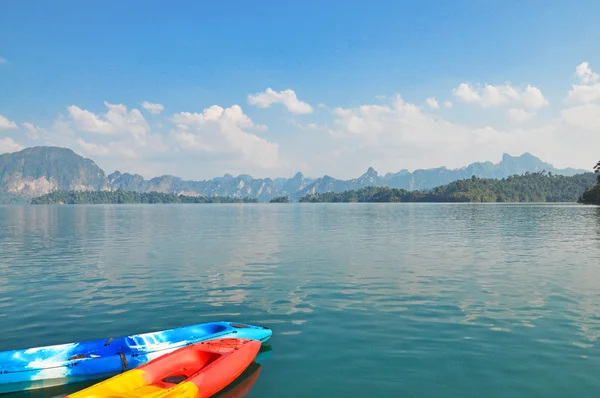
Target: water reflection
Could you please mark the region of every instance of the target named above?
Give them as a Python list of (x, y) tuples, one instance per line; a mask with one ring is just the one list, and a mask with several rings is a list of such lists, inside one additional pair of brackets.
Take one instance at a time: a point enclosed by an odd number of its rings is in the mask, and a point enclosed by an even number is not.
[[(284, 396), (291, 392), (314, 396), (313, 384), (333, 396), (377, 392), (383, 395), (427, 395), (422, 390), (433, 389), (441, 375), (453, 380), (457, 392), (466, 393), (497, 375), (506, 382), (496, 389), (506, 396), (519, 395), (507, 386), (523, 383), (505, 367), (531, 366), (519, 371), (537, 391), (553, 381), (539, 382), (542, 362), (574, 378), (589, 374), (590, 363), (600, 363), (597, 340), (600, 335), (600, 208), (566, 205), (475, 205), (409, 204), (387, 205), (338, 204), (334, 205), (266, 205), (164, 206), (0, 207), (0, 250), (0, 350), (22, 345), (24, 335), (39, 345), (103, 337), (224, 319), (272, 326), (278, 351), (248, 395)], [(372, 355), (357, 365), (352, 364), (366, 346)], [(375, 376), (363, 380), (366, 369)], [(574, 357), (588, 361), (584, 364), (574, 361)], [(336, 367), (336, 375), (324, 370)]]
[(230, 385), (225, 389), (212, 397), (219, 398), (239, 398), (246, 397), (250, 392), (254, 384), (257, 380), (260, 373), (262, 369), (261, 364), (253, 363), (243, 374)]

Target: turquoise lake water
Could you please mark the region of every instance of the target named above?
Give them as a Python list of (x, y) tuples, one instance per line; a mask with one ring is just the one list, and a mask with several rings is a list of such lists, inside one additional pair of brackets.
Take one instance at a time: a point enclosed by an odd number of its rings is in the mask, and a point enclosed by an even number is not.
[[(600, 208), (575, 205), (533, 204), (263, 204), (227, 205), (180, 205), (0, 206), (0, 350), (105, 338), (211, 321), (230, 320), (269, 326), (274, 330), (269, 355), (262, 363), (248, 397), (599, 397), (600, 389)], [(44, 397), (75, 391), (71, 388), (11, 395), (15, 397)]]

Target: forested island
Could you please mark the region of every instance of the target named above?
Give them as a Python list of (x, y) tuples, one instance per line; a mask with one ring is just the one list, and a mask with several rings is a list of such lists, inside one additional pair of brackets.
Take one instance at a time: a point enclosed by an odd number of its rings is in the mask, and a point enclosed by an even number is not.
[(428, 190), (418, 191), (411, 191), (386, 187), (369, 187), (337, 193), (332, 192), (312, 194), (302, 197), (299, 201), (304, 203), (331, 202), (577, 202), (585, 191), (596, 184), (596, 176), (592, 173), (579, 174), (571, 177), (542, 172), (497, 179), (486, 179), (475, 177), (468, 179), (460, 180)]
[(288, 196), (278, 196), (280, 197), (276, 197), (272, 199), (271, 199), (269, 203), (290, 203)]
[(152, 192), (144, 193), (119, 190), (112, 191), (57, 191), (32, 199), (31, 204), (150, 204), (173, 203), (258, 203), (257, 198), (239, 198), (215, 196), (193, 196), (179, 195), (168, 193)]

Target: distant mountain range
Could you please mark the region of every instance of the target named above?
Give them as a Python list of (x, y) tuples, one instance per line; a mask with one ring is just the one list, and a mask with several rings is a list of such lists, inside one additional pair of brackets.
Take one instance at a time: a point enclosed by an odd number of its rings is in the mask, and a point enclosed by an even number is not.
[(94, 162), (77, 154), (70, 149), (57, 147), (30, 147), (17, 152), (0, 155), (0, 203), (27, 203), (33, 198), (58, 190), (113, 190), (120, 189), (137, 192), (149, 192), (153, 191), (194, 196), (206, 195), (212, 196), (248, 197), (264, 202), (278, 196), (289, 196), (293, 202), (309, 193), (339, 192), (371, 186), (386, 186), (411, 190), (426, 190), (474, 175), (481, 178), (503, 178), (514, 175), (544, 171), (569, 176), (585, 173), (590, 171), (570, 168), (558, 169), (528, 153), (515, 157), (504, 154), (500, 163), (478, 162), (459, 169), (436, 168), (411, 171), (405, 170), (380, 176), (372, 167), (360, 177), (349, 180), (340, 180), (326, 175), (320, 178), (305, 178), (302, 173), (297, 173), (291, 178), (255, 179), (248, 175), (233, 176), (228, 174), (209, 180), (191, 181), (168, 175), (145, 180), (141, 175), (117, 172), (108, 175)]

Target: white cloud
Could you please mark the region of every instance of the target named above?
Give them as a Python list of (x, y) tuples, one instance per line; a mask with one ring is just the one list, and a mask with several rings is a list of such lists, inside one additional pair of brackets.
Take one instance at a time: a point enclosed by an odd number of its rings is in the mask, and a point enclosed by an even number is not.
[(107, 134), (130, 133), (138, 137), (142, 137), (150, 131), (149, 125), (139, 110), (133, 109), (128, 113), (127, 107), (121, 104), (114, 105), (104, 101), (104, 103), (108, 110), (105, 114), (97, 115), (91, 112), (72, 105), (67, 108), (76, 128), (83, 131), (100, 134)]
[(600, 74), (592, 72), (588, 62), (583, 62), (576, 67), (576, 76), (578, 76), (583, 84), (588, 84), (596, 82), (600, 80)]
[(213, 105), (199, 113), (182, 112), (174, 115), (172, 119), (177, 128), (169, 133), (182, 150), (198, 151), (226, 157), (244, 162), (245, 164), (267, 169), (276, 167), (280, 165), (279, 145), (266, 140), (246, 131), (255, 127), (251, 119), (244, 113), (239, 105), (234, 105), (228, 108), (223, 108), (217, 105)]
[(527, 108), (532, 109), (538, 109), (543, 107), (549, 105), (549, 103), (544, 97), (540, 89), (537, 88), (530, 85), (528, 85), (524, 92), (521, 93), (521, 101), (523, 105)]
[(23, 122), (25, 123), (22, 123), (23, 128), (24, 128), (30, 133), (35, 136), (37, 136), (38, 131), (38, 127), (34, 126), (33, 124), (28, 122)]
[(9, 120), (9, 119), (2, 115), (0, 115), (0, 130), (4, 130), (15, 129), (17, 128), (17, 126), (15, 122)]
[(572, 88), (567, 95), (566, 101), (576, 103), (588, 103), (600, 99), (600, 74), (592, 72), (591, 68), (587, 62), (584, 62), (577, 66), (575, 75), (579, 78), (579, 84), (573, 84)]
[(461, 83), (460, 85), (453, 90), (453, 95), (460, 99), (462, 101), (466, 103), (474, 103), (480, 101), (480, 96), (469, 84), (465, 83)]
[[(348, 173), (341, 177), (348, 177), (363, 172), (366, 167), (373, 166), (382, 171), (396, 171), (402, 168), (416, 169), (441, 166), (460, 167), (472, 162), (499, 159), (504, 152), (514, 154), (531, 153), (553, 163), (558, 167), (574, 166), (589, 163), (597, 156), (597, 149), (600, 145), (600, 135), (593, 135), (588, 132), (600, 129), (600, 107), (593, 105), (563, 112), (562, 116), (526, 129), (517, 126), (504, 130), (486, 125), (474, 126), (452, 123), (434, 115), (424, 113), (416, 106), (397, 96), (392, 106), (367, 104), (354, 108), (335, 108), (334, 113), (334, 124), (329, 133), (337, 140), (337, 149), (344, 149), (328, 166)], [(522, 108), (512, 108), (507, 114), (516, 122), (527, 120), (533, 115)], [(573, 161), (576, 152), (577, 162)]]
[(107, 157), (109, 156), (125, 158), (140, 158), (139, 150), (125, 144), (125, 143), (117, 141), (110, 142), (108, 145), (104, 145), (86, 141), (81, 138), (77, 138), (76, 142), (88, 155), (99, 157)]
[(108, 147), (101, 145), (85, 141), (81, 137), (76, 139), (77, 144), (89, 154), (97, 156), (105, 156), (109, 155), (110, 151)]
[(169, 152), (169, 146), (163, 141), (163, 137), (159, 134), (153, 134), (149, 125), (138, 109), (128, 110), (124, 104), (112, 104), (104, 102), (108, 110), (105, 114), (96, 114), (75, 105), (67, 107), (69, 118), (57, 120), (53, 129), (49, 131), (36, 127), (29, 123), (23, 125), (32, 139), (38, 136), (48, 143), (53, 144), (58, 141), (64, 146), (77, 146), (85, 153), (91, 157), (102, 157), (117, 159), (116, 163), (122, 164), (123, 159), (142, 159)]
[(71, 123), (67, 121), (60, 115), (49, 128), (44, 128), (35, 125), (29, 122), (25, 122), (21, 124), (22, 127), (28, 137), (33, 140), (38, 141), (37, 145), (69, 146), (74, 143), (76, 137), (76, 133), (72, 128)]
[(444, 104), (445, 107), (448, 108), (452, 108), (453, 105), (452, 102), (448, 101), (445, 101)]
[(8, 62), (7, 61), (5, 58), (1, 57), (0, 58), (0, 64), (4, 64)]
[(438, 109), (439, 108), (439, 104), (437, 100), (433, 97), (430, 97), (426, 99), (426, 102), (429, 107), (434, 109)]
[(281, 103), (292, 113), (297, 114), (303, 114), (312, 113), (313, 109), (309, 104), (298, 99), (295, 92), (291, 89), (287, 89), (279, 92), (275, 91), (268, 87), (265, 92), (253, 94), (248, 96), (248, 102), (253, 105), (255, 105), (260, 108), (269, 108), (272, 104)]
[(483, 108), (500, 107), (510, 105), (523, 105), (525, 108), (536, 109), (549, 105), (549, 103), (538, 88), (528, 85), (524, 91), (507, 84), (503, 85), (491, 85), (487, 84), (482, 87), (478, 85), (474, 87), (467, 83), (462, 83), (453, 90), (453, 95), (463, 102), (466, 103), (479, 105)]
[(561, 111), (561, 118), (569, 125), (593, 132), (595, 136), (599, 136), (598, 131), (600, 131), (600, 106), (595, 104), (585, 104), (574, 107), (565, 109)]
[(245, 115), (239, 105), (234, 105), (231, 107), (225, 109), (218, 105), (214, 105), (207, 108), (201, 113), (181, 112), (173, 116), (173, 122), (186, 126), (193, 125), (204, 125), (213, 122), (218, 122), (225, 119), (232, 122), (240, 127), (249, 128), (253, 126), (253, 123), (249, 117)]
[(0, 138), (0, 154), (5, 153), (10, 153), (19, 151), (24, 148), (23, 146), (16, 142), (11, 138), (10, 137), (6, 137), (4, 138)]
[(115, 126), (109, 122), (101, 119), (91, 112), (82, 109), (74, 105), (70, 105), (67, 109), (77, 128), (84, 131), (102, 134), (112, 134), (116, 133)]
[(510, 121), (516, 124), (522, 123), (523, 122), (531, 118), (533, 116), (525, 110), (521, 108), (512, 108), (507, 111), (508, 119), (509, 117)]
[(593, 102), (600, 98), (600, 82), (592, 85), (573, 85), (572, 90), (568, 93), (567, 100), (571, 102), (584, 103)]
[(43, 129), (39, 127), (34, 126), (33, 124), (28, 122), (23, 122), (22, 125), (26, 132), (29, 137), (33, 139), (38, 139), (46, 133), (47, 132)]
[(164, 110), (164, 106), (161, 104), (155, 103), (151, 103), (147, 101), (144, 101), (142, 105), (143, 108), (154, 114), (159, 114)]
[[(446, 145), (455, 146), (462, 140), (472, 140), (472, 132), (467, 128), (452, 124), (441, 119), (421, 112), (417, 105), (405, 102), (399, 94), (391, 106), (383, 105), (363, 105), (357, 108), (336, 108), (334, 112), (335, 118), (334, 122), (335, 128), (330, 130), (331, 135), (338, 138), (352, 139), (363, 145), (390, 148), (395, 148), (410, 156), (409, 152), (425, 148), (429, 145), (435, 145), (446, 149)], [(484, 135), (493, 130), (484, 130)]]

